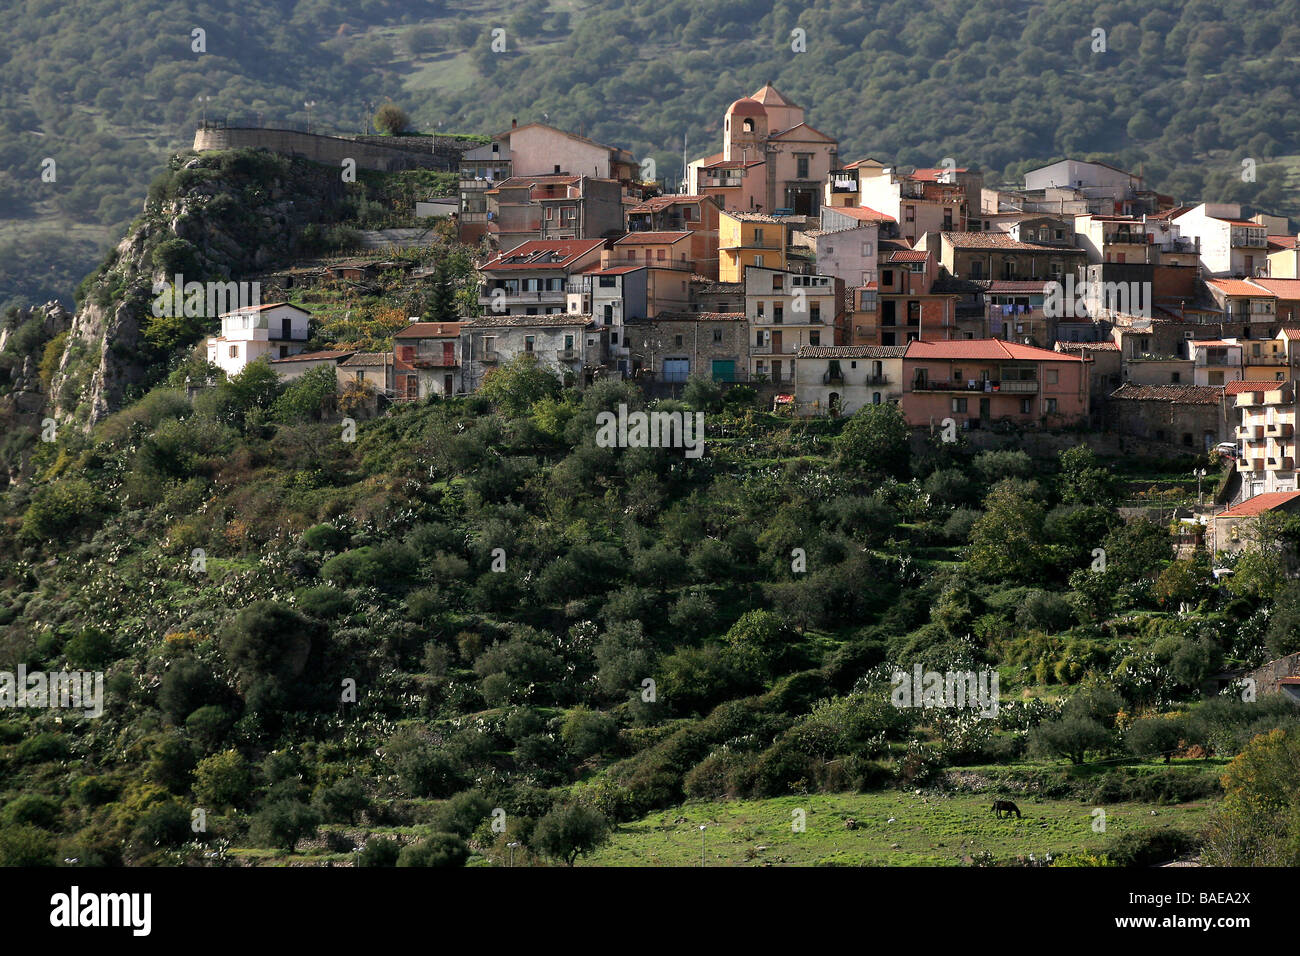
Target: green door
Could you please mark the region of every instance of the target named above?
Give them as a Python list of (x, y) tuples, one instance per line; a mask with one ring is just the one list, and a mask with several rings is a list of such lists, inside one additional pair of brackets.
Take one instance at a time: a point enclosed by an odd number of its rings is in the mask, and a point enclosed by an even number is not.
[(712, 361), (712, 377), (714, 381), (733, 382), (735, 377), (735, 360), (715, 360)]

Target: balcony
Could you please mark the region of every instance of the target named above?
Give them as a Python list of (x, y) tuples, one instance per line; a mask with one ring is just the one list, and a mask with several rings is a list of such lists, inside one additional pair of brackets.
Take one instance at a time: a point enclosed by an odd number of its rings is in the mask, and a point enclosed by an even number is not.
[(1279, 457), (1277, 458), (1268, 458), (1266, 464), (1266, 470), (1271, 471), (1291, 471), (1295, 470), (1294, 458), (1290, 457)]
[(1285, 367), (1289, 365), (1288, 358), (1285, 354), (1263, 354), (1247, 356), (1244, 360), (1245, 366), (1268, 366)]
[[(955, 392), (989, 394), (1035, 394), (1038, 390), (1038, 381), (994, 381), (987, 383), (981, 381), (942, 381), (917, 379), (913, 381), (912, 392)], [(985, 388), (986, 383), (990, 388)]]
[(767, 344), (759, 346), (753, 346), (751, 349), (751, 354), (756, 355), (793, 355), (797, 354), (799, 346), (795, 343), (777, 345)]
[(1265, 460), (1260, 458), (1244, 458), (1238, 459), (1237, 466), (1237, 472), (1263, 472), (1265, 469)]
[[(505, 305), (532, 304), (545, 304), (564, 305), (566, 301), (567, 291), (563, 289), (558, 289), (538, 291), (518, 291), (512, 292), (507, 289), (503, 289)], [(492, 294), (493, 290), (482, 289), (478, 300), (480, 305), (490, 308), (496, 300)]]
[(581, 357), (578, 349), (562, 349), (557, 351), (557, 356), (560, 361), (576, 361)]
[(1237, 395), (1237, 399), (1235, 407), (1240, 408), (1244, 407), (1261, 406), (1265, 404), (1264, 399), (1264, 392), (1267, 390), (1262, 386), (1266, 383), (1261, 383), (1261, 388), (1257, 391), (1252, 391), (1242, 392)]
[(459, 362), (454, 356), (434, 355), (418, 355), (410, 362), (414, 367), (427, 369), (432, 368), (453, 368), (458, 366)]
[(1287, 422), (1276, 422), (1264, 426), (1266, 436), (1274, 438), (1290, 438), (1294, 433), (1294, 424)]
[(494, 364), (500, 362), (499, 353), (495, 350), (485, 350), (482, 354), (481, 361), (486, 364)]
[(1247, 442), (1261, 442), (1265, 440), (1265, 425), (1240, 425), (1236, 427), (1236, 437)]
[(834, 385), (843, 386), (845, 382), (845, 378), (842, 372), (832, 372), (828, 371), (822, 375), (822, 385)]

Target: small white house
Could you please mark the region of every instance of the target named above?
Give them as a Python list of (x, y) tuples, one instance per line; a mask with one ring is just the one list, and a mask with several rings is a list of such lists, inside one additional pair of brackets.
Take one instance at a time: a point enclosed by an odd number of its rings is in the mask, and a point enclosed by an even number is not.
[(309, 335), (310, 312), (288, 303), (282, 302), (267, 304), (222, 314), (220, 335), (206, 339), (208, 361), (218, 366), (229, 376), (237, 375), (250, 363), (264, 357), (271, 359), (285, 358), (303, 351)]

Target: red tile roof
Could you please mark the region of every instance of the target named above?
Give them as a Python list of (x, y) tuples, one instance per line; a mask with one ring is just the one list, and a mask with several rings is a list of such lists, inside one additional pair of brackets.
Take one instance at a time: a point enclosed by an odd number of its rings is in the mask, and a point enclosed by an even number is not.
[(916, 181), (938, 182), (940, 176), (948, 172), (957, 173), (964, 173), (968, 171), (967, 168), (954, 168), (950, 170), (944, 167), (937, 168), (916, 168), (907, 178)]
[(603, 240), (529, 240), (514, 248), (498, 255), (481, 267), (481, 271), (487, 271), (550, 268), (564, 269), (581, 256), (603, 247)]
[(356, 354), (351, 350), (326, 350), (328, 351), (306, 352), (270, 360), (272, 364), (308, 361), (319, 361), (346, 358)]
[(394, 338), (410, 338), (449, 337), (458, 336), (461, 329), (461, 323), (457, 322), (452, 323), (412, 322), (400, 331), (394, 334)]
[(1174, 404), (1216, 404), (1220, 401), (1224, 391), (1222, 387), (1175, 385), (1137, 385), (1128, 382), (1114, 391), (1109, 397), (1118, 400), (1149, 401), (1159, 401)]
[(668, 244), (675, 243), (692, 237), (693, 233), (686, 231), (664, 231), (660, 232), (648, 231), (630, 232), (614, 242), (617, 245)]
[(865, 206), (846, 206), (844, 207), (826, 207), (832, 211), (864, 222), (897, 222), (896, 218)]
[(1300, 279), (1261, 278), (1251, 279), (1253, 284), (1263, 287), (1276, 295), (1279, 299), (1294, 300), (1300, 300)]
[(697, 203), (708, 198), (707, 196), (697, 195), (661, 195), (643, 201), (629, 209), (630, 213), (653, 212), (662, 210), (676, 204)]
[(1227, 383), (1223, 386), (1225, 395), (1236, 395), (1248, 392), (1263, 392), (1276, 390), (1289, 384), (1289, 382), (1272, 380), (1240, 380)]
[(925, 262), (929, 257), (928, 253), (923, 251), (903, 250), (894, 250), (889, 255), (887, 261), (892, 262)]
[(1057, 245), (1033, 242), (1024, 242), (1017, 240), (1007, 233), (997, 232), (951, 232), (942, 232), (942, 237), (955, 248), (1001, 249), (1011, 251), (1029, 251), (1051, 253), (1066, 255), (1086, 255), (1085, 250), (1073, 246)]
[(223, 313), (219, 317), (244, 314), (251, 312), (260, 312), (281, 307), (289, 307), (305, 314), (310, 315), (311, 313), (307, 310), (288, 302), (281, 301), (281, 302), (270, 303), (257, 306), (252, 306)]
[(1207, 284), (1211, 285), (1229, 295), (1240, 295), (1264, 298), (1276, 297), (1275, 293), (1258, 285), (1254, 281), (1229, 278), (1214, 278), (1206, 280)]
[(1233, 507), (1218, 514), (1216, 518), (1250, 517), (1275, 509), (1295, 500), (1300, 495), (1300, 491), (1278, 492), (1260, 494), (1248, 499)]
[(905, 357), (910, 360), (1014, 360), (1064, 362), (1082, 362), (1080, 358), (1044, 349), (1008, 342), (998, 339), (975, 339), (968, 340), (930, 341), (914, 340), (908, 344)]

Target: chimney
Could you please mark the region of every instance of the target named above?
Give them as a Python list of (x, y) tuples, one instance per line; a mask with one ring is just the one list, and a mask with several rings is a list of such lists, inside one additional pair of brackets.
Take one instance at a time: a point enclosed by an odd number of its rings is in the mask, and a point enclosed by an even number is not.
[(517, 128), (517, 118), (512, 118), (512, 129)]

